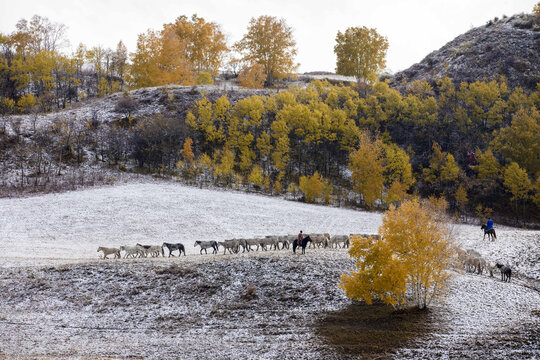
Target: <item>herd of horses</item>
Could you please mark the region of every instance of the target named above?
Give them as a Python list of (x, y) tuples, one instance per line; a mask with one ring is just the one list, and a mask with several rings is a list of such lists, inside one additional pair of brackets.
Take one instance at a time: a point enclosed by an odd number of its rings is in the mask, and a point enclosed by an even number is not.
[[(296, 235), (288, 235), (278, 236), (272, 235), (261, 238), (239, 239), (232, 239), (221, 241), (206, 241), (198, 240), (194, 242), (194, 247), (200, 246), (200, 255), (204, 251), (207, 255), (209, 248), (213, 255), (218, 253), (221, 246), (224, 253), (236, 254), (240, 252), (261, 251), (290, 249), (291, 246), (294, 254), (299, 247), (301, 251), (304, 255), (307, 247), (328, 248), (348, 248), (350, 244), (350, 236), (357, 236), (378, 238), (378, 235), (366, 234), (337, 235), (331, 236), (327, 232), (323, 234), (310, 234), (304, 237), (300, 240)], [(136, 258), (165, 256), (167, 248), (168, 257), (175, 256), (173, 252), (178, 251), (178, 256), (183, 254), (186, 255), (185, 246), (181, 243), (170, 243), (164, 242), (161, 246), (157, 245), (149, 245), (137, 244), (134, 246), (123, 245), (118, 248), (99, 247), (97, 252), (102, 252), (104, 259), (111, 255), (115, 258), (121, 258), (123, 253), (123, 258)]]
[[(327, 233), (322, 234), (310, 234), (300, 239), (295, 235), (287, 235), (279, 236), (271, 235), (263, 238), (237, 239), (232, 239), (221, 241), (206, 241), (198, 240), (194, 242), (194, 247), (200, 246), (200, 254), (208, 254), (208, 249), (211, 249), (212, 254), (218, 254), (219, 248), (223, 248), (223, 254), (237, 254), (241, 252), (277, 250), (292, 249), (295, 254), (297, 249), (301, 247), (301, 253), (305, 254), (307, 247), (329, 248), (348, 248), (352, 237), (361, 237), (379, 239), (379, 235), (369, 234), (331, 235)], [(99, 247), (97, 252), (103, 252), (104, 259), (111, 255), (115, 258), (122, 258), (121, 253), (124, 252), (124, 258), (136, 258), (165, 256), (165, 249), (168, 249), (168, 257), (175, 256), (173, 252), (178, 251), (178, 256), (187, 255), (183, 243), (169, 243), (165, 242), (161, 245), (143, 245), (138, 243), (134, 246), (123, 245), (118, 248)], [(458, 248), (456, 266), (464, 268), (466, 272), (482, 274), (485, 272), (492, 276), (496, 270), (501, 272), (501, 281), (509, 282), (512, 274), (511, 267), (502, 264), (486, 261), (476, 250), (470, 249), (465, 250)], [(484, 232), (484, 239), (487, 234), (489, 239), (496, 239), (495, 231), (492, 229)], [(484, 230), (485, 224), (481, 228)]]
[(510, 282), (512, 271), (510, 267), (496, 262), (491, 262), (484, 259), (478, 251), (471, 249), (464, 250), (460, 248), (457, 248), (457, 261), (456, 263), (457, 267), (463, 267), (466, 272), (472, 273), (476, 273), (480, 275), (484, 273), (484, 271), (492, 277), (497, 269), (501, 274), (501, 280), (504, 282)]

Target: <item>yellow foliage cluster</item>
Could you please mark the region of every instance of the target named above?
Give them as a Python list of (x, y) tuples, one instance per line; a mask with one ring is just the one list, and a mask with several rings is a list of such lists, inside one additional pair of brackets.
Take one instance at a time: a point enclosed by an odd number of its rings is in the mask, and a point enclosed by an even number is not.
[(263, 66), (259, 64), (253, 64), (250, 66), (246, 66), (240, 73), (238, 77), (239, 84), (243, 87), (252, 89), (256, 89), (263, 88), (266, 77)]
[(146, 34), (140, 34), (137, 43), (137, 50), (131, 55), (132, 65), (130, 71), (131, 81), (133, 88), (173, 84), (189, 85), (196, 82), (205, 84), (212, 83), (212, 75), (216, 75), (221, 64), (223, 55), (228, 49), (219, 25), (208, 22), (194, 14), (189, 20), (186, 16), (181, 16), (173, 23), (165, 24), (160, 32), (148, 30)]
[(272, 83), (275, 79), (279, 79), (288, 76), (293, 73), (297, 66), (294, 62), (296, 54), (296, 43), (293, 37), (291, 28), (286, 24), (285, 20), (270, 16), (259, 16), (261, 17), (251, 19), (249, 24), (247, 33), (234, 46), (235, 50), (242, 54), (242, 60), (247, 63), (252, 64), (260, 64), (269, 83)]
[(364, 301), (370, 305), (374, 299), (378, 299), (399, 309), (404, 307), (407, 302), (406, 293), (408, 289), (412, 295), (413, 300), (419, 308), (426, 308), (434, 298), (441, 297), (447, 288), (449, 277), (448, 271), (453, 252), (446, 223), (437, 206), (428, 205), (416, 199), (403, 202), (399, 208), (392, 207), (383, 216), (383, 224), (379, 230), (381, 240), (353, 238), (349, 254), (356, 262), (355, 269), (349, 274), (342, 274), (340, 286), (350, 298)]
[[(395, 144), (385, 144), (377, 137), (373, 138), (368, 132), (364, 131), (360, 135), (360, 139), (359, 144), (356, 150), (350, 153), (349, 160), (349, 167), (352, 173), (352, 180), (356, 191), (363, 196), (364, 201), (368, 207), (372, 207), (377, 199), (383, 199), (389, 204), (398, 203), (406, 197), (407, 191), (414, 182), (409, 156)], [(386, 188), (386, 194), (382, 194)]]
[(323, 189), (324, 185), (322, 178), (318, 172), (316, 172), (310, 177), (304, 176), (300, 177), (299, 182), (299, 188), (304, 195), (307, 203), (314, 203), (322, 194)]
[(385, 68), (385, 58), (388, 47), (388, 40), (382, 36), (374, 29), (363, 27), (350, 27), (344, 33), (338, 32), (334, 49), (337, 58), (336, 71), (339, 74), (354, 76), (361, 81), (374, 82), (381, 70)]

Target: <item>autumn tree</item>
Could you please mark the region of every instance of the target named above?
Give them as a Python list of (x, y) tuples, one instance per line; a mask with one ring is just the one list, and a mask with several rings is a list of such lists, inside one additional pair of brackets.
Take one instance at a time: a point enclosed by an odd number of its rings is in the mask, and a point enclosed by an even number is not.
[(430, 163), (428, 168), (423, 169), (424, 180), (428, 183), (432, 185), (434, 190), (438, 193), (440, 193), (444, 190), (448, 191), (448, 189), (457, 183), (460, 169), (452, 154), (445, 152), (443, 152), (441, 146), (435, 142), (432, 147), (432, 153), (430, 157)]
[(132, 64), (130, 70), (131, 82), (134, 88), (165, 85), (173, 83), (178, 84), (189, 84), (193, 83), (193, 75), (183, 49), (180, 41), (174, 33), (174, 30), (170, 25), (159, 32), (149, 30), (144, 34), (140, 34), (138, 38), (136, 52), (131, 54)]
[(428, 307), (432, 300), (442, 296), (447, 288), (449, 277), (449, 269), (452, 257), (452, 248), (448, 228), (443, 216), (427, 203), (414, 199), (402, 203), (399, 208), (391, 207), (383, 216), (383, 223), (379, 230), (382, 240), (377, 240), (361, 238), (352, 240), (352, 245), (349, 254), (356, 261), (355, 268), (350, 274), (343, 274), (339, 285), (345, 292), (348, 297), (371, 304), (374, 299), (378, 299), (400, 310), (407, 304), (407, 293), (411, 294), (413, 302), (421, 309)]
[(128, 58), (127, 49), (123, 42), (121, 40), (117, 45), (116, 51), (114, 52), (113, 59), (113, 67), (115, 74), (120, 80), (120, 91), (122, 91), (125, 82), (127, 71), (128, 64), (127, 63)]
[(239, 74), (238, 79), (240, 86), (251, 89), (256, 89), (263, 88), (266, 79), (266, 75), (265, 75), (263, 66), (259, 64), (253, 64), (250, 66), (246, 66), (241, 70)]
[(344, 33), (338, 32), (334, 49), (337, 58), (336, 67), (336, 72), (343, 75), (354, 76), (359, 80), (370, 82), (374, 82), (381, 70), (385, 68), (386, 64), (385, 58), (388, 47), (388, 41), (386, 37), (382, 36), (374, 29), (363, 27), (350, 27)]
[(460, 184), (454, 196), (456, 202), (456, 206), (460, 213), (464, 213), (468, 202), (467, 190), (463, 184)]
[(242, 60), (250, 64), (258, 64), (262, 65), (266, 76), (266, 84), (271, 85), (275, 80), (288, 76), (296, 70), (295, 58), (297, 51), (295, 47), (296, 43), (293, 37), (293, 29), (286, 24), (285, 20), (270, 16), (261, 16), (257, 18), (252, 18), (248, 27), (247, 32), (241, 40), (235, 43), (234, 47), (238, 52), (242, 54)]
[(383, 174), (385, 187), (387, 188), (386, 193), (386, 202), (390, 204), (398, 202), (404, 199), (409, 189), (414, 182), (414, 178), (412, 172), (412, 168), (409, 155), (395, 144), (384, 144), (384, 169)]
[(383, 150), (382, 141), (377, 138), (373, 139), (367, 132), (363, 132), (360, 136), (360, 142), (358, 148), (349, 155), (349, 168), (352, 173), (351, 177), (356, 191), (363, 196), (364, 201), (368, 207), (372, 207), (377, 199), (381, 198), (383, 187)]
[(532, 186), (531, 182), (525, 170), (519, 167), (519, 165), (515, 162), (514, 161), (504, 169), (504, 184), (512, 195), (511, 199), (514, 203), (514, 207), (516, 215), (520, 214), (519, 213), (519, 204), (522, 203), (529, 198), (529, 191), (531, 190)]
[(324, 184), (322, 178), (318, 172), (316, 172), (310, 177), (304, 176), (300, 177), (299, 182), (299, 187), (300, 191), (304, 194), (306, 202), (310, 203), (314, 203), (316, 199), (321, 196), (324, 188)]
[(500, 153), (508, 160), (517, 162), (520, 166), (526, 169), (530, 174), (534, 174), (540, 170), (540, 112), (533, 107), (531, 110), (521, 109), (515, 114), (510, 126), (503, 128), (494, 134), (494, 138), (491, 144), (494, 150)]
[(172, 27), (179, 41), (182, 45), (184, 53), (189, 63), (196, 73), (206, 72), (216, 76), (222, 64), (224, 56), (228, 49), (223, 32), (218, 24), (211, 22), (206, 22), (205, 19), (194, 14), (190, 19), (184, 15), (177, 18)]
[(248, 182), (260, 188), (263, 184), (264, 179), (264, 175), (262, 169), (259, 165), (255, 165), (252, 170), (248, 177)]
[(496, 181), (500, 176), (501, 171), (501, 167), (499, 161), (495, 157), (490, 149), (487, 149), (484, 153), (478, 149), (476, 150), (477, 155), (478, 165), (474, 166), (474, 168), (478, 174), (478, 178), (484, 180)]

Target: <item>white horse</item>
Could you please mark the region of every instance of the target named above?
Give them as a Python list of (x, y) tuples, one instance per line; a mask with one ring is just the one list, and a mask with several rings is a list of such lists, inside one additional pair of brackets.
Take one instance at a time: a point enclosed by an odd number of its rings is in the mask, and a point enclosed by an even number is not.
[(164, 257), (164, 251), (162, 247), (158, 245), (146, 245), (136, 244), (137, 249), (141, 252), (140, 253), (146, 257), (150, 255), (153, 257), (159, 257), (160, 252)]
[(103, 251), (103, 259), (106, 259), (108, 255), (114, 254), (113, 255), (115, 256), (112, 258), (120, 258), (120, 250), (117, 248), (99, 247), (98, 248), (97, 252)]
[(138, 247), (136, 246), (132, 246), (122, 245), (124, 246), (120, 246), (120, 251), (125, 251), (124, 258), (133, 257), (133, 258), (140, 257), (141, 255), (141, 253)]
[(333, 247), (339, 248), (343, 247), (341, 245), (342, 243), (344, 249), (346, 246), (348, 249), (349, 245), (349, 236), (345, 235), (336, 235), (332, 236), (329, 242), (329, 246), (333, 248), (335, 248)]

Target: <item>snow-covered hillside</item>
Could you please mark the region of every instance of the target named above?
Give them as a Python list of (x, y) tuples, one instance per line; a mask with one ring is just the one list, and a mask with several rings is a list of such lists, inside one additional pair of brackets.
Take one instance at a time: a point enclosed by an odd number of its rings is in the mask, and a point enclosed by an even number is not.
[[(381, 223), (381, 214), (311, 205), (260, 195), (189, 187), (170, 182), (155, 181), (135, 183), (41, 196), (0, 200), (0, 358), (47, 358), (70, 359), (95, 358), (198, 359), (251, 359), (450, 358), (495, 359), (540, 357), (540, 291), (531, 289), (540, 278), (539, 262), (540, 232), (497, 226), (498, 238), (496, 242), (483, 241), (478, 226), (453, 225), (454, 239), (465, 248), (475, 248), (488, 259), (510, 264), (518, 276), (506, 284), (496, 277), (455, 272), (446, 301), (432, 304), (429, 312), (411, 312), (400, 315), (391, 314), (381, 306), (373, 308), (352, 303), (337, 286), (341, 273), (350, 270), (353, 264), (345, 249), (308, 249), (307, 255), (293, 255), (291, 250), (211, 255), (199, 255), (194, 240), (214, 240), (305, 232), (328, 232), (332, 234), (376, 233)], [(159, 244), (166, 242), (184, 242), (188, 253), (186, 257), (110, 260), (98, 260), (97, 247), (137, 243)]]
[(35, 260), (56, 259), (97, 259), (98, 255), (96, 251), (98, 246), (117, 247), (121, 245), (173, 243), (180, 242), (185, 245), (188, 254), (198, 254), (200, 248), (194, 248), (194, 240), (212, 240), (221, 241), (225, 239), (259, 237), (274, 235), (297, 234), (301, 229), (306, 233), (328, 232), (332, 234), (375, 233), (382, 222), (380, 214), (319, 206), (287, 201), (278, 198), (228, 191), (201, 189), (168, 183), (141, 183), (24, 198), (0, 199), (0, 244), (6, 251), (0, 252), (0, 262), (5, 264), (24, 258)]
[[(0, 199), (0, 245), (5, 250), (0, 253), (0, 267), (21, 262), (28, 264), (44, 264), (61, 260), (77, 261), (83, 259), (97, 259), (97, 246), (115, 247), (139, 243), (160, 245), (164, 242), (184, 243), (188, 254), (198, 254), (199, 248), (193, 246), (195, 240), (212, 240), (221, 241), (225, 239), (259, 237), (274, 235), (297, 234), (301, 229), (306, 233), (348, 234), (353, 233), (377, 233), (381, 222), (381, 214), (286, 201), (279, 198), (229, 191), (202, 189), (164, 182), (135, 183), (24, 198)], [(497, 227), (498, 240), (494, 242), (483, 241), (482, 232), (477, 226), (465, 225), (453, 225), (453, 232), (456, 242), (466, 248), (474, 248), (489, 260), (504, 262), (522, 274), (540, 281), (540, 232), (506, 227)]]

